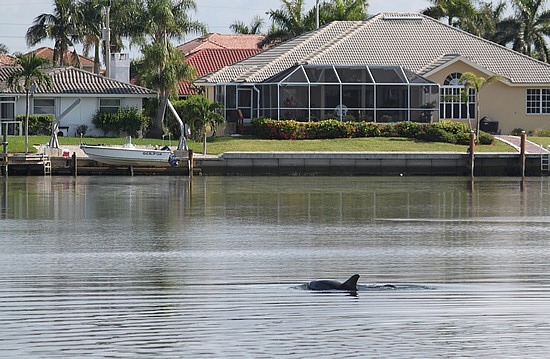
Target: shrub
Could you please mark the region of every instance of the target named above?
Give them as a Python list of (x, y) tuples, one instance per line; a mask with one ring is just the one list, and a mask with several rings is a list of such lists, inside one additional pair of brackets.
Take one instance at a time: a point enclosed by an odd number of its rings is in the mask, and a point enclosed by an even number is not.
[(80, 125), (76, 128), (76, 134), (81, 136), (85, 136), (88, 129), (88, 126), (84, 124)]
[(511, 135), (518, 136), (520, 136), (524, 130), (521, 128), (516, 128), (512, 130)]
[(355, 123), (356, 132), (357, 136), (352, 136), (355, 137), (379, 137), (381, 134), (380, 128), (376, 123), (370, 122), (358, 122), (360, 123)]
[[(29, 115), (29, 124), (28, 122), (29, 130), (29, 135), (51, 135), (51, 126), (55, 118), (51, 115)], [(24, 123), (25, 119), (25, 115), (17, 115), (16, 120)]]
[(445, 129), (440, 126), (433, 126), (437, 124), (433, 124), (422, 127), (422, 130), (417, 134), (417, 139), (429, 142), (439, 142), (456, 143), (457, 141), (455, 135), (451, 133), (446, 131)]
[(416, 138), (421, 128), (420, 124), (415, 122), (405, 121), (406, 122), (401, 122), (397, 123), (393, 126), (394, 128), (394, 132), (398, 135), (396, 136), (411, 138)]
[(478, 140), (479, 144), (484, 145), (491, 145), (494, 141), (494, 136), (491, 135), (491, 134), (481, 131), (479, 133)]
[(538, 129), (530, 132), (531, 137), (532, 136), (543, 137), (550, 137), (550, 130)]
[(94, 126), (103, 131), (106, 136), (110, 132), (118, 136), (119, 136), (122, 131), (126, 132), (129, 136), (136, 136), (138, 131), (142, 129), (146, 124), (146, 119), (136, 108), (130, 107), (128, 108), (120, 109), (116, 112), (104, 112), (98, 111), (93, 117), (92, 122)]

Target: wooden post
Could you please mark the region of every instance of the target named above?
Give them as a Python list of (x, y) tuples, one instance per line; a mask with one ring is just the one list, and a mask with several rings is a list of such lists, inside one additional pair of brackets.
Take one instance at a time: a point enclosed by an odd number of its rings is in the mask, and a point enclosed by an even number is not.
[(192, 176), (193, 174), (194, 161), (193, 158), (193, 152), (190, 148), (188, 151), (188, 164), (189, 176)]
[(76, 152), (73, 152), (72, 157), (72, 175), (75, 177), (77, 177), (77, 157)]
[(475, 136), (474, 131), (471, 131), (470, 134), (470, 143), (469, 147), (470, 161), (470, 173), (472, 179), (474, 177), (475, 161)]
[(526, 142), (526, 135), (525, 131), (522, 131), (521, 135), (520, 154), (520, 158), (521, 174), (522, 178), (525, 177), (526, 156), (526, 150), (525, 152)]
[(1, 171), (3, 176), (8, 176), (8, 151), (7, 130), (7, 124), (5, 125), (5, 129), (3, 132), (3, 138), (2, 142), (3, 150), (2, 156), (1, 154), (2, 160)]

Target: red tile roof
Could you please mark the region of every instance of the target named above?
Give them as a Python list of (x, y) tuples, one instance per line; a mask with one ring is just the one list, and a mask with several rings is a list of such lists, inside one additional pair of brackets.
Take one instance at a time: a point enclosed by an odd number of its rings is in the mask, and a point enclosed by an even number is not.
[(8, 54), (0, 54), (0, 66), (9, 65), (13, 65), (15, 60), (16, 59), (12, 56)]
[[(186, 56), (186, 61), (196, 69), (198, 77), (205, 75), (218, 70), (224, 67), (246, 59), (262, 51), (263, 50), (257, 48), (250, 49), (223, 49), (209, 48), (196, 51)], [(181, 81), (179, 84), (179, 95), (188, 95), (196, 92), (190, 83)]]
[[(42, 47), (30, 52), (35, 52), (36, 56), (44, 58), (53, 61), (54, 49), (47, 47)], [(78, 54), (80, 60), (81, 66), (89, 68), (90, 66), (93, 70), (94, 60)], [(64, 56), (64, 61), (66, 66), (73, 65), (71, 66), (76, 66), (73, 60), (73, 52), (67, 51)]]
[(180, 45), (177, 48), (186, 55), (199, 50), (208, 49), (258, 49), (258, 43), (266, 36), (264, 35), (236, 34), (228, 34), (210, 33)]

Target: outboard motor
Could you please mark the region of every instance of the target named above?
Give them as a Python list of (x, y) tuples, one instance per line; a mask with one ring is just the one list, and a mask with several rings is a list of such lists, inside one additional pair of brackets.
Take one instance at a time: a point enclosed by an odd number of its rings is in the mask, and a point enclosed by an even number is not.
[(169, 156), (169, 160), (168, 161), (171, 167), (175, 167), (179, 165), (179, 161), (177, 157), (172, 154), (172, 155)]

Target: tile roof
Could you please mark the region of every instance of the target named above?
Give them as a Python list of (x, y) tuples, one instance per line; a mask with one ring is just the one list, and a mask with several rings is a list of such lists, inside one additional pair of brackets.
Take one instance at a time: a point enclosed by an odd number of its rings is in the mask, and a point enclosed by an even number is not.
[[(207, 48), (191, 53), (186, 57), (186, 61), (195, 68), (199, 77), (218, 70), (224, 67), (235, 63), (250, 57), (262, 51), (263, 50), (257, 48), (251, 49), (223, 49)], [(181, 95), (186, 95), (196, 92), (188, 82), (181, 81), (179, 84), (179, 89), (178, 93)]]
[[(53, 62), (54, 49), (47, 47), (42, 47), (35, 50), (28, 52), (31, 53), (35, 53), (39, 57), (47, 59)], [(73, 52), (67, 51), (64, 55), (64, 61), (66, 65), (70, 65), (77, 66), (73, 58)], [(83, 56), (79, 54), (78, 56), (82, 66), (93, 67), (94, 63), (93, 59), (88, 58)]]
[(13, 65), (15, 59), (12, 55), (6, 54), (0, 54), (0, 66), (9, 65)]
[(505, 47), (468, 33), (421, 14), (397, 13), (381, 13), (365, 21), (338, 21), (285, 42), (237, 64), (227, 67), (198, 79), (196, 83), (223, 83), (240, 81), (254, 83), (260, 82), (298, 63), (351, 65), (358, 64), (381, 65), (400, 65), (419, 74), (424, 74), (460, 55), (469, 62), (508, 79), (512, 84), (550, 84), (550, 65), (521, 54)]
[(266, 35), (238, 34), (228, 34), (210, 33), (180, 45), (177, 48), (186, 55), (199, 50), (208, 49), (258, 49), (257, 45)]
[[(156, 96), (155, 92), (146, 88), (122, 82), (72, 67), (59, 67), (44, 69), (52, 78), (54, 84), (53, 89), (49, 90), (42, 86), (37, 88), (35, 94), (52, 94), (63, 95), (67, 94), (84, 95), (122, 95), (129, 96), (133, 95), (137, 96), (150, 97)], [(10, 66), (0, 66), (0, 93), (8, 93), (12, 94), (16, 93), (7, 86), (7, 79), (16, 67)]]

